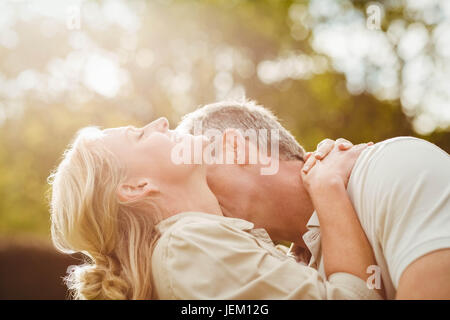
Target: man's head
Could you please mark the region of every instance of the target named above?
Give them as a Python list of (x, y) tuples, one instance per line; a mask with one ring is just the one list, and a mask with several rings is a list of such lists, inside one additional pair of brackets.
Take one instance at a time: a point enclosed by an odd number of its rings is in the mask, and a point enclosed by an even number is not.
[[(244, 131), (251, 129), (255, 130), (262, 129), (270, 130), (274, 129), (279, 131), (279, 150), (280, 160), (303, 160), (305, 152), (289, 131), (280, 124), (276, 116), (268, 109), (258, 105), (253, 101), (223, 101), (206, 105), (184, 116), (182, 120), (177, 127), (177, 130), (192, 134), (194, 133), (195, 124), (201, 124), (203, 130), (216, 129), (223, 133), (228, 129), (232, 128)], [(267, 141), (261, 141), (269, 145), (271, 144), (271, 136), (267, 135)]]
[[(281, 125), (275, 115), (270, 111), (252, 101), (223, 101), (204, 106), (185, 116), (176, 129), (183, 132), (193, 134), (204, 134), (205, 131), (214, 129), (226, 134), (227, 130), (234, 129), (244, 132), (250, 129), (255, 130), (277, 130), (279, 138), (278, 142), (280, 166), (278, 172), (273, 175), (261, 175), (258, 165), (226, 165), (216, 164), (208, 166), (208, 184), (218, 199), (222, 207), (224, 215), (245, 219), (254, 223), (256, 228), (265, 228), (274, 240), (281, 240), (298, 241), (305, 229), (306, 223), (312, 212), (312, 204), (303, 187), (300, 174), (305, 152), (288, 130)], [(272, 143), (272, 135), (259, 135), (258, 147), (263, 144), (269, 147)], [(202, 128), (203, 132), (195, 132), (198, 127)]]

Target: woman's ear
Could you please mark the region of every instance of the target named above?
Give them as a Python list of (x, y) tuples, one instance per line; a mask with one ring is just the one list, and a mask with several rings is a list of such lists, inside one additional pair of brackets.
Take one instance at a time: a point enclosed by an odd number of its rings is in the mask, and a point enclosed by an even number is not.
[(132, 201), (139, 200), (151, 195), (159, 192), (159, 188), (151, 182), (150, 178), (134, 178), (136, 179), (131, 179), (119, 185), (117, 190), (117, 194), (120, 200), (120, 201), (127, 202)]
[(246, 141), (239, 130), (235, 129), (226, 129), (223, 134), (223, 148), (224, 148), (223, 152), (225, 164), (246, 164)]

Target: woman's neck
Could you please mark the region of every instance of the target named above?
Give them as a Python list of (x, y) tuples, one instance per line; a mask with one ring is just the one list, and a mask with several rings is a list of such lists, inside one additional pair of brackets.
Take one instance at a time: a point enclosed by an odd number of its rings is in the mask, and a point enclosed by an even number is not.
[(164, 215), (164, 219), (182, 212), (194, 211), (217, 215), (223, 215), (223, 214), (217, 199), (210, 189), (206, 181), (205, 173), (200, 172), (196, 172), (188, 179), (175, 186), (171, 185), (168, 189), (162, 191), (162, 204), (166, 209)]

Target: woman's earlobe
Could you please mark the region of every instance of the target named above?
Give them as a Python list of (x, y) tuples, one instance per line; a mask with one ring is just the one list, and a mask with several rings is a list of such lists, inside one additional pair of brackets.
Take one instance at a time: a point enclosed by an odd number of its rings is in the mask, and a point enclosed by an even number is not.
[(151, 180), (147, 178), (142, 178), (140, 179), (134, 179), (120, 184), (117, 189), (117, 195), (120, 201), (125, 201), (123, 202), (138, 200), (155, 194), (159, 192), (159, 188), (151, 182)]

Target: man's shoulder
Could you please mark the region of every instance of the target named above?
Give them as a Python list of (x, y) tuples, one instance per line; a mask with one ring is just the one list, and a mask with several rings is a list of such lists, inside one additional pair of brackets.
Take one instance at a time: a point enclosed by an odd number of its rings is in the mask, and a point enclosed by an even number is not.
[(372, 146), (367, 148), (367, 153), (371, 156), (368, 158), (374, 158), (374, 157), (383, 155), (385, 153), (399, 153), (407, 157), (410, 154), (402, 154), (402, 152), (406, 150), (404, 149), (413, 147), (415, 151), (419, 152), (424, 146), (428, 147), (432, 146), (438, 148), (434, 144), (422, 139), (410, 136), (401, 136), (388, 139), (377, 143)]
[[(434, 144), (428, 141), (416, 137), (408, 136), (400, 136), (398, 137), (391, 138), (380, 142), (373, 145), (374, 149), (378, 150), (382, 150), (388, 148), (404, 147), (406, 148), (411, 146), (415, 147), (419, 152), (422, 147), (433, 148), (442, 152), (445, 153), (444, 151)], [(389, 151), (394, 151), (393, 149)]]
[(367, 178), (370, 177), (369, 173), (374, 173), (374, 178), (378, 178), (391, 174), (398, 175), (417, 165), (421, 166), (420, 158), (432, 156), (448, 156), (447, 153), (435, 145), (425, 140), (419, 138), (408, 136), (401, 136), (384, 140), (369, 147), (361, 153), (356, 163), (351, 175), (357, 177), (363, 175)]
[(385, 194), (395, 186), (400, 186), (405, 189), (412, 186), (420, 175), (426, 174), (432, 171), (448, 171), (450, 158), (448, 154), (437, 146), (425, 140), (413, 137), (404, 136), (385, 140), (367, 148), (360, 155), (352, 171), (349, 182), (348, 191), (355, 196), (361, 195), (361, 193), (370, 194), (371, 197), (378, 193)]
[(410, 136), (398, 136), (392, 138), (386, 139), (377, 143), (376, 145), (380, 144), (384, 144), (386, 145), (394, 143), (398, 143), (412, 141), (416, 141), (427, 142), (427, 141), (416, 137)]

